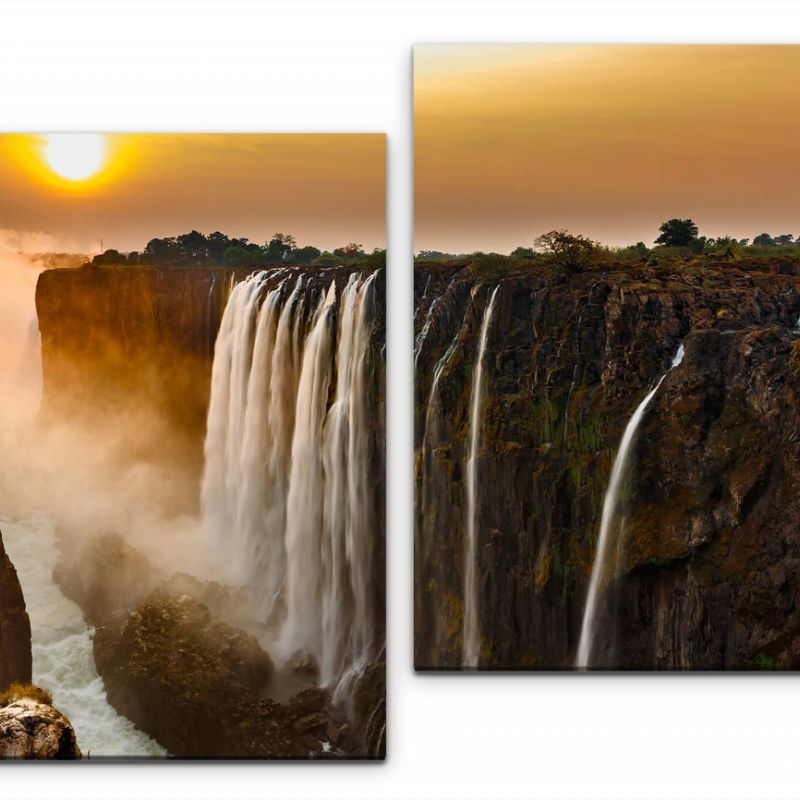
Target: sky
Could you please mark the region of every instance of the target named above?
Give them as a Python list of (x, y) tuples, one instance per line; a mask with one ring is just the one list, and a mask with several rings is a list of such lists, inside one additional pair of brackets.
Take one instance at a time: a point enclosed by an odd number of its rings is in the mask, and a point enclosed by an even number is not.
[[(175, 235), (195, 229), (207, 234), (216, 230), (262, 244), (276, 232), (292, 234), (300, 246), (311, 244), (326, 250), (354, 241), (368, 249), (385, 246), (385, 136), (368, 134), (285, 134), (263, 135), (200, 134), (113, 134), (66, 138), (61, 135), (1, 134), (0, 139), (0, 226), (5, 240), (41, 248), (90, 253), (99, 251), (101, 238), (105, 249), (141, 250), (151, 238)], [(81, 165), (93, 172), (85, 177)]]
[(661, 222), (673, 217), (692, 218), (706, 236), (751, 237), (761, 232), (800, 235), (800, 46), (544, 45), (427, 45), (414, 48), (415, 250), (508, 252), (551, 229), (566, 229), (613, 246), (654, 242)]

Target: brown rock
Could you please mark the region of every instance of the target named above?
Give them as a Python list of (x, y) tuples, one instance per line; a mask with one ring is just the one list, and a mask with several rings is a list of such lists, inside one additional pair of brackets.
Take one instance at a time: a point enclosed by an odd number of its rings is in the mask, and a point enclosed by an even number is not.
[(50, 705), (40, 703), (32, 699), (24, 698), (0, 708), (0, 759), (55, 759), (59, 760), (80, 759), (82, 755), (77, 743), (74, 729), (66, 717)]

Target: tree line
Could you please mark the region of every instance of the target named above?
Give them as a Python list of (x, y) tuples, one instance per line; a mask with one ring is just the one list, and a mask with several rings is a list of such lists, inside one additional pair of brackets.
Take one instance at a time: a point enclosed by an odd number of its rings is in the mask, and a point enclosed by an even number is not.
[[(669, 248), (694, 253), (712, 252), (716, 253), (746, 248), (797, 247), (800, 253), (800, 235), (784, 234), (774, 235), (767, 233), (761, 233), (752, 238), (735, 238), (728, 235), (715, 237), (701, 236), (697, 225), (690, 219), (673, 218), (661, 224), (658, 235), (651, 248), (641, 241), (627, 247), (617, 248), (604, 247), (600, 243), (583, 236), (572, 234), (565, 230), (554, 230), (543, 234), (535, 239), (531, 246), (519, 246), (509, 253), (510, 258), (532, 258), (539, 254), (565, 255), (570, 258), (583, 258), (594, 252), (604, 252), (624, 256), (643, 255)], [(415, 257), (416, 261), (440, 261), (459, 260), (487, 254), (482, 253), (458, 254), (433, 250), (422, 250)]]
[(89, 263), (93, 266), (143, 264), (161, 266), (256, 266), (262, 264), (291, 264), (321, 266), (334, 266), (342, 264), (371, 263), (385, 260), (385, 251), (377, 248), (370, 253), (366, 252), (361, 244), (352, 242), (328, 252), (309, 245), (300, 247), (292, 235), (276, 233), (262, 245), (243, 238), (232, 238), (218, 231), (206, 235), (193, 229), (191, 232), (175, 236), (151, 239), (142, 251), (122, 252), (115, 249), (108, 249), (94, 257)]

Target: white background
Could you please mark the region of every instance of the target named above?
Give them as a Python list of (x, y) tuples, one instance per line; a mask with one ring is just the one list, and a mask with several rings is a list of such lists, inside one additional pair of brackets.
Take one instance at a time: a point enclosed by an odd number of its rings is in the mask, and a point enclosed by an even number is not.
[(502, 41), (658, 42), (677, 41), (788, 42), (800, 38), (800, 9), (792, 3), (711, 3), (329, 2), (172, 3), (30, 2), (0, 5), (0, 129), (20, 131), (54, 130), (365, 131), (389, 133), (389, 568), (389, 758), (385, 764), (250, 764), (2, 765), (0, 788), (3, 797), (206, 798), (285, 797), (399, 798), (570, 797), (800, 797), (800, 679), (793, 677), (715, 676), (415, 676), (412, 670), (411, 244), (412, 240), (411, 97), (411, 47), (414, 42)]

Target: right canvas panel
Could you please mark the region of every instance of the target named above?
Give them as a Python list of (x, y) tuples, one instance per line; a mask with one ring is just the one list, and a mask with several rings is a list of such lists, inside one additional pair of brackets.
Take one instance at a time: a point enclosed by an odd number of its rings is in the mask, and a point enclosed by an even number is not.
[(421, 670), (789, 670), (800, 668), (800, 149), (800, 48), (792, 46), (418, 46), (415, 51), (415, 664)]

